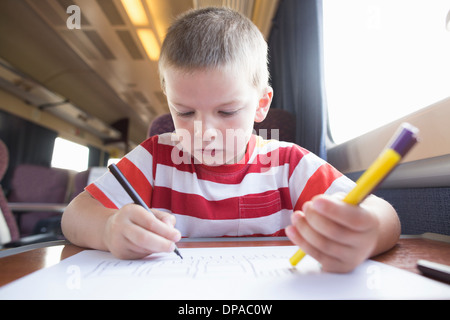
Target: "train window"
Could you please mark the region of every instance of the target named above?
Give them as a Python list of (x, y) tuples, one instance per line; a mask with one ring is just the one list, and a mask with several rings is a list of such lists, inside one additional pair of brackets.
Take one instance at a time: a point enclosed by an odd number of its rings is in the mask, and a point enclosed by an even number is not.
[(450, 0), (323, 0), (324, 69), (331, 135), (335, 143), (339, 144), (448, 97), (449, 96), (450, 54), (450, 31), (446, 24), (450, 9)]
[(58, 137), (55, 140), (54, 148), (52, 157), (51, 166), (54, 167), (72, 170), (80, 172), (88, 169), (89, 153), (88, 147)]
[(107, 163), (107, 167), (108, 166), (112, 164), (117, 164), (120, 160), (120, 158), (109, 158)]

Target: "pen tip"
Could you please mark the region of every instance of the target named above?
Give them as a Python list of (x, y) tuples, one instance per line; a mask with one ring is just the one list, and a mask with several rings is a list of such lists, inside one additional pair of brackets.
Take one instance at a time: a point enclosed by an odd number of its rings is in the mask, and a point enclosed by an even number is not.
[(175, 248), (174, 252), (182, 259), (183, 259), (183, 258), (180, 253), (178, 249), (179, 248)]

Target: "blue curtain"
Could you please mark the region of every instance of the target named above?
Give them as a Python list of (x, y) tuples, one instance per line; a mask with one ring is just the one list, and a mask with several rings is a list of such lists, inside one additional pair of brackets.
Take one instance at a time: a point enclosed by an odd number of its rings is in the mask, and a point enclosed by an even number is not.
[(324, 94), (322, 40), (322, 0), (281, 0), (273, 24), (268, 42), (269, 46), (269, 65), (271, 76), (271, 84), (274, 90), (274, 95), (272, 107), (286, 110), (294, 114), (296, 118), (296, 143), (326, 160), (326, 151), (325, 142), (327, 131), (326, 99)]

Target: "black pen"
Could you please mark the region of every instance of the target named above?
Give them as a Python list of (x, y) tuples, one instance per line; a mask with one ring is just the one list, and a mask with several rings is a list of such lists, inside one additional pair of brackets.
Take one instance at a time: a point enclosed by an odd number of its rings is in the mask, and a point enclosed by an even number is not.
[[(135, 190), (128, 181), (119, 169), (115, 164), (111, 164), (108, 168), (117, 180), (136, 204), (140, 205), (144, 208), (150, 213), (152, 213), (150, 209)], [(183, 259), (177, 247), (175, 246), (174, 252), (182, 259)]]

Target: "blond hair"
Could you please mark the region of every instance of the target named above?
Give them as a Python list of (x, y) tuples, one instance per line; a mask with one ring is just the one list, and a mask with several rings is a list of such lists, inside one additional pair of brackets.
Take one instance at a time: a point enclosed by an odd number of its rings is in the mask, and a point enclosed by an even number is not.
[(164, 70), (170, 66), (184, 72), (190, 72), (201, 69), (212, 68), (230, 68), (234, 71), (245, 72), (252, 83), (259, 91), (268, 86), (269, 76), (267, 61), (267, 44), (258, 28), (247, 18), (239, 13), (230, 9), (213, 7), (189, 11), (178, 18), (169, 29), (161, 49), (161, 54), (159, 62), (159, 67), (161, 86), (165, 91)]

